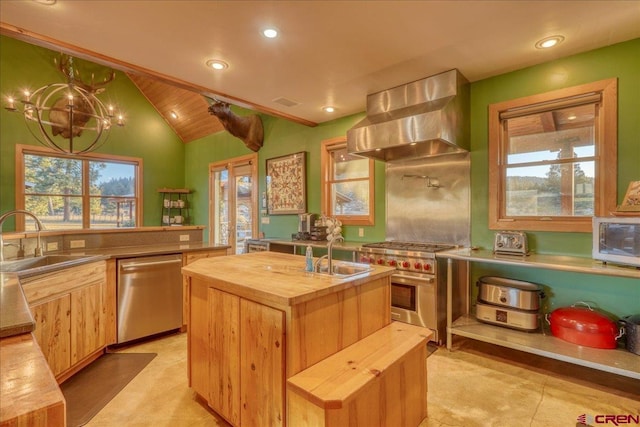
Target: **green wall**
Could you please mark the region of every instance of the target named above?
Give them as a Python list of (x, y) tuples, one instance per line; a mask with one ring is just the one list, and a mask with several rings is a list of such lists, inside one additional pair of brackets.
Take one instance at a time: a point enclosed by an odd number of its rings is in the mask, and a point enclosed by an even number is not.
[[(471, 86), (471, 175), (472, 245), (492, 249), (494, 232), (488, 228), (488, 106), (494, 103), (610, 78), (618, 77), (618, 166), (617, 197), (620, 204), (630, 181), (640, 180), (640, 38), (626, 42), (475, 82)], [(541, 269), (513, 268), (476, 264), (472, 269), (473, 284), (482, 275), (490, 274), (533, 281), (544, 285), (550, 298), (546, 299), (549, 308), (566, 305), (581, 300), (594, 301), (601, 308), (617, 316), (640, 313), (640, 280), (555, 272)], [(591, 257), (592, 233), (527, 232), (532, 250), (539, 253), (571, 255), (586, 257)]]
[[(611, 78), (618, 77), (618, 203), (621, 202), (630, 181), (640, 179), (640, 38), (627, 42), (554, 61), (476, 82), (471, 85), (471, 146), (472, 168), (472, 241), (475, 246), (492, 247), (494, 233), (488, 226), (488, 106), (493, 103)], [(527, 232), (533, 250), (543, 253), (572, 254), (583, 256), (591, 256), (591, 233), (577, 233)]]
[[(321, 124), (316, 127), (310, 127), (268, 116), (262, 116), (265, 135), (263, 146), (258, 153), (259, 195), (266, 191), (266, 159), (303, 151), (307, 152), (306, 162), (307, 176), (307, 211), (320, 214), (320, 162), (321, 142), (327, 139), (346, 135), (346, 131), (363, 118), (364, 114), (358, 114)], [(196, 223), (207, 224), (208, 220), (208, 165), (213, 162), (252, 153), (240, 140), (225, 132), (205, 137), (186, 145), (186, 186), (195, 190), (193, 199)], [(368, 241), (385, 240), (384, 163), (376, 162), (375, 226), (362, 226), (364, 230), (364, 237), (358, 237), (358, 227), (352, 226), (343, 227), (345, 238), (350, 241)], [(271, 215), (268, 224), (259, 224), (260, 230), (268, 238), (291, 238), (291, 234), (297, 231), (298, 223), (298, 215)], [(249, 114), (249, 112), (233, 107), (237, 114)]]
[[(488, 229), (488, 141), (487, 111), (488, 104), (612, 77), (618, 77), (618, 202), (622, 198), (630, 180), (640, 180), (640, 38), (472, 83), (471, 88), (471, 169), (472, 245), (488, 248), (492, 246), (494, 232)], [(185, 187), (193, 189), (192, 204), (195, 224), (208, 225), (208, 164), (251, 153), (241, 141), (226, 132), (221, 132), (184, 145), (127, 77), (118, 71), (115, 81), (109, 84), (105, 94), (126, 108), (127, 126), (113, 130), (109, 141), (99, 152), (140, 157), (144, 158), (144, 226), (159, 225), (161, 199), (156, 190), (160, 187)], [(640, 313), (640, 280), (532, 269), (476, 264), (472, 270), (473, 283), (480, 275), (491, 274), (528, 280), (543, 284), (547, 290), (546, 309), (582, 300), (594, 301), (601, 308), (617, 316)], [(320, 145), (322, 140), (342, 136), (365, 115), (361, 113), (311, 127), (264, 115), (265, 139), (259, 154), (259, 194), (265, 191), (265, 159), (302, 151), (307, 151), (307, 203), (309, 212), (320, 213)], [(62, 80), (51, 59), (58, 53), (0, 36), (0, 93), (4, 96), (28, 83), (35, 87)], [(36, 144), (19, 116), (0, 109), (0, 213), (14, 208), (14, 144)], [(533, 250), (540, 253), (561, 254), (590, 257), (591, 233), (530, 232), (528, 236)], [(346, 240), (376, 241), (385, 239), (384, 164), (376, 161), (375, 226), (364, 227), (364, 238), (357, 237), (357, 227), (344, 226)], [(268, 237), (286, 237), (297, 230), (297, 217), (293, 215), (270, 216), (270, 224), (260, 224), (260, 230)], [(253, 112), (233, 107), (237, 114), (249, 114)]]
[[(113, 128), (107, 142), (96, 152), (143, 158), (143, 183), (144, 189), (143, 226), (159, 226), (161, 217), (161, 199), (156, 189), (163, 187), (180, 188), (184, 186), (185, 167), (183, 143), (127, 76), (117, 71), (115, 80), (108, 84), (104, 93), (99, 96), (104, 103), (112, 102), (122, 108), (126, 117), (126, 126)], [(32, 90), (50, 83), (65, 82), (64, 78), (56, 68), (53, 61), (59, 53), (0, 35), (0, 92), (3, 106), (8, 95), (18, 96), (21, 89), (28, 87)], [(39, 145), (27, 128), (21, 115), (0, 108), (0, 213), (15, 208), (15, 144)], [(74, 59), (79, 68), (90, 70), (95, 68), (94, 64)], [(5, 231), (10, 230), (14, 221), (5, 225)]]

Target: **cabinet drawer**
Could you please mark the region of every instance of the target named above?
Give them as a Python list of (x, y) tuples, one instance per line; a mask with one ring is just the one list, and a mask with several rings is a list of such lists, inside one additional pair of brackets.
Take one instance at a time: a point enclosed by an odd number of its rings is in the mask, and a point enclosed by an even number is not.
[(99, 261), (37, 276), (30, 278), (20, 280), (25, 296), (29, 304), (31, 304), (49, 299), (70, 292), (76, 288), (98, 283), (104, 283), (106, 279), (106, 261)]

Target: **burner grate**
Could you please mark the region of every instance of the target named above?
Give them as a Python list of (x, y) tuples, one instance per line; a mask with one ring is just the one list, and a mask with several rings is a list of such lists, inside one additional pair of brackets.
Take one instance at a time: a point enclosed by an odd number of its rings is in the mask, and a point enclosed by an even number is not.
[(362, 247), (396, 250), (400, 250), (422, 252), (436, 252), (446, 250), (453, 249), (457, 246), (449, 244), (414, 242), (412, 242), (384, 241), (386, 242), (380, 242), (365, 244)]

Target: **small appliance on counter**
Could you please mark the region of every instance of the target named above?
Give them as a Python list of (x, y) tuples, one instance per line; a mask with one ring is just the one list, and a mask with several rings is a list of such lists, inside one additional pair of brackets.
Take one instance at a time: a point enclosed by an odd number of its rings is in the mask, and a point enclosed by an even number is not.
[(312, 240), (312, 234), (315, 223), (317, 216), (316, 214), (308, 213), (298, 214), (299, 220), (298, 229), (297, 233), (292, 233), (292, 240), (303, 241)]
[(601, 261), (605, 263), (609, 262), (623, 264), (638, 267), (640, 268), (640, 216), (636, 217), (593, 217), (593, 235), (592, 258)]
[(312, 233), (312, 228), (315, 224), (315, 222), (317, 215), (310, 213), (299, 214), (299, 218), (298, 233)]
[(540, 285), (529, 282), (500, 277), (484, 276), (477, 281), (478, 291), (476, 306), (476, 318), (482, 322), (525, 331), (536, 331), (540, 325), (540, 301), (544, 296)]
[(527, 237), (526, 233), (519, 231), (500, 231), (495, 234), (494, 245), (494, 253), (505, 255), (519, 255), (524, 256), (528, 255), (529, 251)]

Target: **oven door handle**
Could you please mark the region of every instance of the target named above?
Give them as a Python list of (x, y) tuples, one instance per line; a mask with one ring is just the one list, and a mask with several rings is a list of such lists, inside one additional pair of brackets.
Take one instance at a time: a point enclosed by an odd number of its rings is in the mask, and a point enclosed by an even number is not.
[(403, 284), (410, 284), (418, 282), (424, 284), (430, 284), (434, 282), (434, 278), (432, 277), (427, 278), (411, 276), (396, 275), (392, 275), (392, 282)]

